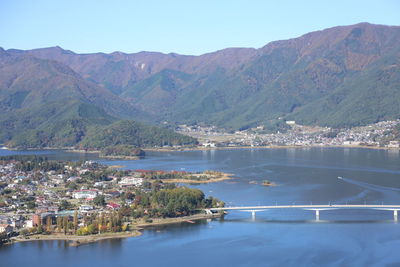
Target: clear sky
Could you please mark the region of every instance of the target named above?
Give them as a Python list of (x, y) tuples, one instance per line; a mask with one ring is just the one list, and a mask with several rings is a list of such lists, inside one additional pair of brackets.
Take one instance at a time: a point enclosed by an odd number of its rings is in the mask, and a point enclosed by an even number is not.
[(27, 49), (60, 45), (59, 46), (79, 53), (120, 51), (130, 53), (144, 51), (172, 52), (197, 55), (229, 47), (252, 47), (259, 48), (272, 41), (297, 37), (308, 32), (340, 25), (348, 25), (363, 22), (391, 25), (400, 25), (400, 0), (390, 0), (278, 0), (153, 0), (132, 1), (112, 0), (0, 0), (0, 46), (6, 49), (10, 48)]

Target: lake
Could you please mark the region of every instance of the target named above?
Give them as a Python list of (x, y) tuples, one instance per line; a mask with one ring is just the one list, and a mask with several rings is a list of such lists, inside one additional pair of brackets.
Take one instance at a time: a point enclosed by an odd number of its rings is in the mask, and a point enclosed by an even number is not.
[[(373, 210), (334, 210), (321, 212), (320, 221), (316, 221), (314, 212), (299, 210), (267, 210), (256, 214), (255, 220), (248, 212), (232, 211), (222, 219), (166, 226), (145, 230), (140, 237), (116, 240), (107, 240), (78, 247), (68, 247), (65, 241), (35, 241), (0, 247), (0, 266), (194, 266), (286, 266), (290, 265), (313, 266), (383, 266), (400, 266), (400, 225), (394, 221), (392, 212)], [(106, 161), (93, 155), (58, 151), (44, 151), (28, 153), (49, 154), (49, 158), (74, 160), (83, 159), (94, 159), (106, 164), (123, 166), (129, 169), (179, 170), (193, 171), (214, 170), (232, 173), (235, 179), (217, 183), (193, 186), (226, 202), (228, 206), (254, 205), (333, 204), (400, 204), (400, 159), (398, 150), (387, 150), (352, 148), (284, 148), (278, 149), (243, 149), (172, 152), (148, 152), (145, 159), (134, 161)], [(277, 186), (265, 187), (260, 184), (264, 180), (275, 182)], [(0, 156), (17, 152), (0, 150)]]

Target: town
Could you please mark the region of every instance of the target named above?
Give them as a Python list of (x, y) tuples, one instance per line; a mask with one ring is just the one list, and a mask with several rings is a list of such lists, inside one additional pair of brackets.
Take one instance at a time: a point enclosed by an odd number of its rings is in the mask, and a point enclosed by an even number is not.
[(198, 138), (203, 147), (208, 147), (212, 148), (219, 147), (242, 147), (273, 146), (360, 146), (376, 147), (400, 148), (400, 119), (392, 121), (384, 121), (364, 126), (349, 128), (337, 129), (328, 127), (308, 126), (299, 125), (294, 121), (285, 121), (285, 131), (274, 133), (269, 133), (261, 126), (240, 131), (228, 132), (214, 126), (184, 125), (179, 125), (176, 129), (177, 132)]
[(200, 173), (194, 173), (173, 171), (169, 172), (146, 170), (122, 170), (115, 166), (105, 166), (93, 161), (78, 162), (56, 161), (38, 156), (6, 156), (0, 158), (0, 239), (6, 242), (15, 239), (15, 237), (27, 239), (39, 234), (45, 235), (58, 234), (77, 236), (105, 233), (134, 231), (136, 225), (151, 224), (154, 219), (162, 220), (164, 218), (179, 218), (196, 214), (205, 217), (201, 212), (202, 208), (221, 207), (225, 204), (212, 196), (206, 198), (202, 191), (175, 184), (174, 181), (191, 183), (212, 181), (216, 179), (226, 179), (226, 175), (218, 172), (208, 171)]

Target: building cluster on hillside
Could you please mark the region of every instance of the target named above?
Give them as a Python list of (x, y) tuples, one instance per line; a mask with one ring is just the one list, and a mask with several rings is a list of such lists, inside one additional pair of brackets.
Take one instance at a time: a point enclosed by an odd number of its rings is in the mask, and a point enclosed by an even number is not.
[[(121, 198), (125, 193), (137, 190), (146, 190), (143, 186), (144, 182), (143, 173), (139, 171), (127, 171), (122, 175), (118, 177), (114, 176), (102, 177), (100, 181), (94, 181), (87, 178), (87, 175), (106, 167), (98, 165), (95, 161), (86, 161), (80, 165), (74, 166), (70, 166), (66, 165), (61, 171), (47, 171), (40, 170), (22, 171), (16, 166), (17, 162), (8, 162), (0, 165), (0, 233), (4, 232), (8, 233), (17, 231), (23, 228), (31, 228), (43, 223), (49, 218), (54, 222), (60, 217), (68, 217), (71, 219), (74, 215), (74, 211), (78, 212), (80, 218), (85, 214), (108, 212), (117, 210), (123, 205), (128, 205), (132, 204), (134, 200), (134, 196), (129, 198)], [(102, 204), (96, 203), (96, 198), (103, 202)]]
[(398, 138), (393, 138), (392, 134), (395, 129), (400, 127), (400, 119), (393, 121), (385, 121), (365, 126), (341, 129), (337, 129), (326, 127), (317, 127), (297, 125), (295, 121), (286, 121), (289, 128), (286, 132), (268, 133), (264, 133), (264, 127), (260, 126), (255, 128), (229, 133), (215, 127), (190, 126), (182, 125), (177, 128), (178, 132), (192, 136), (200, 139), (204, 147), (219, 147), (252, 146), (377, 146), (393, 148), (399, 148), (400, 144)]

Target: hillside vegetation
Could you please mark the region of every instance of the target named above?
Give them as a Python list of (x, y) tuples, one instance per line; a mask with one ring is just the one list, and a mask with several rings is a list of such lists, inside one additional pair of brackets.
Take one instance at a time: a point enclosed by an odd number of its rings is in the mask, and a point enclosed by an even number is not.
[(127, 144), (136, 147), (155, 147), (179, 145), (188, 145), (197, 143), (196, 139), (176, 133), (174, 131), (157, 127), (145, 125), (141, 123), (133, 121), (118, 121), (100, 129), (91, 129), (79, 145), (81, 147), (86, 149), (91, 148), (99, 149), (113, 145)]
[[(216, 125), (230, 130), (243, 129), (264, 124), (269, 131), (281, 130), (285, 120), (296, 120), (299, 124), (338, 127), (349, 127), (400, 118), (400, 27), (361, 23), (354, 25), (336, 27), (309, 33), (294, 39), (272, 42), (259, 49), (245, 48), (230, 48), (198, 56), (144, 52), (129, 54), (118, 52), (113, 53), (79, 54), (57, 47), (30, 50), (0, 49), (0, 142), (22, 147), (70, 146), (95, 147), (126, 142), (136, 146), (159, 146), (191, 143), (195, 142), (162, 129), (147, 128), (135, 122), (118, 122), (119, 120), (142, 121), (152, 124), (173, 125), (182, 123)], [(106, 133), (113, 133), (109, 138)]]
[[(0, 49), (0, 143), (4, 143), (11, 147), (26, 148), (61, 147), (72, 147), (83, 146), (88, 149), (99, 148), (98, 141), (100, 135), (107, 136), (108, 140), (103, 140), (108, 146), (122, 144), (137, 147), (153, 146), (157, 144), (190, 144), (197, 143), (195, 139), (186, 137), (169, 130), (137, 123), (131, 120), (120, 121), (126, 117), (131, 119), (138, 118), (144, 120), (150, 116), (134, 107), (121, 98), (93, 83), (84, 79), (67, 66), (56, 61), (36, 58), (29, 55), (10, 53)], [(119, 126), (125, 126), (115, 131), (105, 134), (104, 132)], [(91, 141), (92, 137), (98, 139)]]

